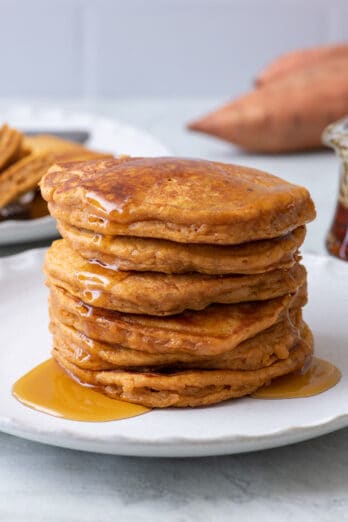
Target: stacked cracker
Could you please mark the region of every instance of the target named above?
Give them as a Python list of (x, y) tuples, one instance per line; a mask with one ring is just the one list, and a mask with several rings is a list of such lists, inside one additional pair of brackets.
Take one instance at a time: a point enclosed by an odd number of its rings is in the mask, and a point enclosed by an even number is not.
[(117, 160), (101, 160), (52, 166), (41, 182), (42, 193), (64, 239), (54, 242), (46, 256), (45, 271), (50, 292), (51, 329), (53, 336), (53, 356), (70, 375), (85, 384), (93, 385), (109, 396), (152, 407), (199, 406), (250, 394), (273, 379), (302, 368), (313, 352), (312, 334), (302, 318), (302, 307), (306, 302), (306, 271), (299, 261), (298, 250), (305, 236), (305, 223), (315, 218), (314, 206), (307, 191), (268, 174), (252, 169), (219, 163), (171, 158), (125, 158)]
[(57, 161), (86, 160), (94, 158), (99, 158), (112, 157), (108, 154), (102, 154), (88, 149), (79, 144), (58, 138), (52, 135), (38, 135), (30, 137), (24, 135), (20, 132), (4, 124), (0, 129), (0, 210), (13, 203), (25, 194), (36, 190), (38, 183), (43, 175), (51, 165)]

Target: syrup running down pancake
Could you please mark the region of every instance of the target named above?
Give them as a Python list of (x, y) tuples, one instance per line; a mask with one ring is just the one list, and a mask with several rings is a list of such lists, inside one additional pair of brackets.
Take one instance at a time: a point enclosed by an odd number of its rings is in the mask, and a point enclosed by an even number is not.
[(306, 302), (306, 288), (301, 288), (296, 295), (288, 295), (271, 300), (230, 305), (213, 305), (199, 312), (187, 311), (177, 315), (161, 317), (123, 313), (89, 306), (58, 287), (50, 286), (50, 307), (52, 316), (67, 326), (71, 326), (94, 340), (122, 346), (129, 349), (152, 353), (186, 353), (195, 357), (219, 355), (234, 349), (237, 345), (263, 331), (278, 322), (285, 319), (290, 310), (303, 306)]
[(196, 272), (210, 274), (244, 274), (263, 273), (279, 268), (290, 268), (298, 259), (297, 252), (305, 237), (305, 226), (299, 227), (284, 236), (267, 240), (263, 240), (231, 246), (199, 244), (184, 244), (166, 240), (121, 236), (107, 236), (80, 229), (63, 222), (58, 222), (58, 229), (70, 246), (86, 259), (97, 261), (102, 265), (122, 271), (149, 271), (165, 273), (181, 273)]
[(313, 348), (313, 339), (310, 331), (307, 327), (303, 337), (290, 353), (288, 357), (262, 369), (250, 371), (226, 370), (196, 370), (157, 372), (142, 370), (137, 371), (87, 370), (81, 368), (62, 355), (60, 350), (55, 347), (53, 353), (56, 360), (80, 382), (101, 388), (105, 394), (113, 398), (120, 399), (150, 407), (180, 407), (208, 405), (225, 400), (251, 394), (259, 388), (267, 384), (273, 379), (300, 369), (311, 355)]
[(97, 264), (89, 263), (68, 245), (65, 240), (58, 240), (53, 243), (46, 256), (44, 269), (49, 283), (59, 286), (88, 304), (106, 309), (132, 313), (155, 315), (171, 315), (179, 313), (187, 309), (200, 310), (213, 303), (235, 303), (270, 299), (290, 293), (294, 293), (305, 283), (306, 272), (303, 266), (297, 263), (288, 269), (280, 269), (261, 274), (241, 275), (205, 275), (196, 273), (180, 274), (165, 274), (150, 272), (127, 272), (108, 269)]
[(287, 358), (290, 351), (300, 338), (304, 328), (301, 311), (297, 308), (290, 311), (285, 318), (269, 328), (242, 342), (233, 348), (217, 356), (200, 356), (183, 352), (156, 353), (126, 348), (121, 345), (97, 341), (89, 337), (84, 333), (59, 321), (51, 309), (51, 320), (50, 329), (53, 335), (55, 345), (75, 359), (82, 368), (89, 369), (118, 369), (145, 367), (167, 367), (218, 369), (235, 369), (246, 370), (259, 369), (272, 363), (279, 359)]

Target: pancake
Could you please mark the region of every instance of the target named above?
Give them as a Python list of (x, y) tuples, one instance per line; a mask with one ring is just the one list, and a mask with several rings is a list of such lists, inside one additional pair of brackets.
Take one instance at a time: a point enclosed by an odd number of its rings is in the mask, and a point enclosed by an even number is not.
[(187, 274), (164, 274), (149, 272), (124, 272), (111, 270), (88, 262), (72, 249), (65, 240), (59, 240), (54, 242), (47, 252), (44, 269), (48, 282), (64, 289), (87, 304), (107, 309), (136, 314), (167, 315), (177, 314), (187, 309), (200, 310), (213, 303), (237, 303), (247, 301), (266, 300), (294, 292), (305, 283), (306, 272), (303, 266), (297, 263), (288, 269), (279, 269), (262, 274), (216, 276), (193, 273)]
[[(17, 160), (21, 153), (21, 146), (23, 138), (22, 133), (16, 130), (9, 127), (8, 125), (4, 124), (0, 129), (0, 171), (6, 168), (12, 163)], [(0, 178), (0, 184), (1, 182), (1, 176)]]
[(81, 332), (93, 340), (122, 346), (129, 349), (158, 354), (185, 353), (194, 356), (216, 356), (232, 350), (241, 343), (286, 318), (289, 309), (300, 307), (306, 303), (306, 286), (302, 287), (295, 296), (287, 295), (272, 300), (230, 305), (212, 305), (199, 312), (186, 311), (179, 315), (166, 317), (160, 317), (122, 313), (93, 307), (87, 305), (61, 288), (50, 285), (50, 301), (51, 313), (56, 320)]
[(97, 370), (108, 369), (134, 369), (144, 367), (154, 369), (163, 368), (225, 369), (244, 370), (254, 370), (268, 366), (277, 360), (287, 358), (292, 347), (298, 342), (300, 335), (300, 330), (303, 326), (300, 309), (292, 310), (290, 316), (238, 345), (232, 350), (216, 357), (205, 357), (184, 353), (152, 353), (135, 350), (130, 350), (119, 345), (112, 344), (95, 341), (72, 327), (65, 325), (55, 318), (54, 313), (51, 313), (51, 320), (50, 329), (53, 335), (54, 343), (64, 357), (81, 368)]
[(178, 273), (197, 272), (216, 275), (229, 273), (244, 274), (261, 273), (279, 268), (284, 268), (292, 266), (297, 258), (296, 252), (303, 242), (306, 231), (304, 226), (299, 227), (285, 236), (268, 240), (263, 240), (231, 246), (184, 244), (166, 240), (123, 236), (106, 236), (77, 228), (63, 222), (58, 222), (58, 229), (62, 236), (69, 242), (70, 246), (86, 259), (98, 261), (102, 264), (124, 271), (150, 271), (166, 273)]
[(232, 398), (240, 397), (251, 394), (261, 387), (269, 383), (276, 378), (301, 369), (313, 352), (313, 339), (310, 330), (306, 327), (303, 337), (291, 351), (288, 358), (276, 362), (265, 368), (250, 371), (228, 370), (194, 370), (161, 372), (106, 370), (99, 371), (85, 370), (70, 362), (61, 352), (58, 347), (54, 347), (53, 356), (56, 360), (69, 374), (81, 383), (95, 386), (105, 394), (113, 398), (127, 401), (149, 407), (163, 408), (168, 407), (194, 407), (208, 405)]
[(171, 158), (124, 158), (109, 160), (98, 160), (81, 163), (59, 164), (52, 167), (41, 181), (42, 196), (49, 202), (49, 210), (53, 216), (76, 227), (108, 235), (158, 238), (185, 243), (200, 243), (233, 245), (263, 239), (279, 237), (312, 220), (315, 216), (314, 205), (307, 190), (264, 172), (245, 167), (208, 161)]
[(48, 154), (36, 154), (30, 153), (30, 154), (15, 162), (0, 174), (0, 207), (4, 207), (8, 204), (13, 201), (26, 192), (30, 191), (35, 188), (43, 175), (52, 163), (52, 157)]

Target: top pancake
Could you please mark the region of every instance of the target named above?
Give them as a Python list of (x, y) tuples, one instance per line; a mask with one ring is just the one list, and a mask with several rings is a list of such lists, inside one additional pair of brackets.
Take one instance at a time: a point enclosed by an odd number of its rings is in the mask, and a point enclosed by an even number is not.
[(314, 219), (315, 215), (314, 205), (307, 190), (255, 169), (207, 161), (172, 158), (123, 158), (108, 160), (97, 160), (80, 163), (57, 164), (51, 168), (41, 181), (41, 188), (44, 199), (48, 201), (51, 214), (57, 218), (77, 227), (112, 235), (160, 238), (186, 243), (238, 244), (250, 241), (278, 237)]

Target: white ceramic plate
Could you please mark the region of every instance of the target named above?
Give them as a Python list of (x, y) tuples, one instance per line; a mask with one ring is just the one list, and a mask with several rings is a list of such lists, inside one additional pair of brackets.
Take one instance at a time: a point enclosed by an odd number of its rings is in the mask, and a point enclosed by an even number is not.
[[(93, 149), (112, 153), (116, 155), (125, 154), (143, 156), (164, 156), (169, 154), (168, 149), (155, 138), (143, 131), (113, 120), (88, 114), (70, 112), (55, 108), (34, 109), (26, 105), (16, 105), (1, 111), (1, 118), (0, 125), (6, 121), (12, 126), (22, 130), (41, 131), (87, 131), (90, 136), (85, 145)], [(0, 245), (42, 240), (57, 236), (55, 222), (51, 217), (47, 216), (34, 220), (22, 221), (8, 220), (0, 223)]]
[(0, 260), (0, 281), (1, 295), (6, 297), (0, 300), (0, 430), (22, 437), (63, 447), (106, 453), (143, 456), (168, 456), (172, 457), (214, 455), (243, 452), (279, 446), (311, 438), (348, 425), (348, 359), (347, 355), (348, 264), (331, 258), (305, 255), (304, 260), (309, 272), (309, 287), (310, 303), (306, 309), (306, 318), (314, 331), (317, 354), (335, 363), (342, 370), (342, 379), (336, 387), (320, 395), (304, 399), (280, 400), (260, 400), (248, 398), (226, 402), (216, 406), (194, 409), (155, 410), (141, 416), (120, 421), (103, 423), (87, 423), (64, 420), (34, 411), (22, 405), (11, 396), (12, 384), (35, 365), (48, 358), (51, 343), (47, 328), (47, 310), (46, 295), (41, 268), (44, 252), (41, 248)]

